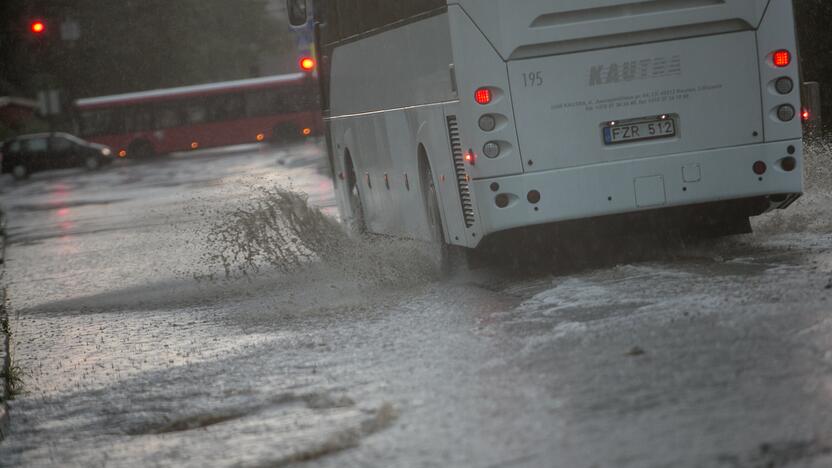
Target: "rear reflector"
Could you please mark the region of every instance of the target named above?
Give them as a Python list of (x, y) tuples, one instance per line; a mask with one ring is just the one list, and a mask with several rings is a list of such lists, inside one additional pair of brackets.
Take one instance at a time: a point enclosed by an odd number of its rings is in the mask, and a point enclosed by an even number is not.
[(776, 67), (781, 67), (781, 68), (789, 66), (791, 63), (791, 53), (787, 50), (779, 50), (773, 53), (773, 62)]
[(762, 175), (766, 173), (767, 169), (767, 166), (765, 162), (761, 161), (758, 161), (754, 163), (753, 168), (754, 173), (758, 175)]
[(787, 172), (791, 172), (795, 170), (797, 163), (796, 158), (790, 156), (785, 158), (780, 161), (780, 165), (783, 170)]

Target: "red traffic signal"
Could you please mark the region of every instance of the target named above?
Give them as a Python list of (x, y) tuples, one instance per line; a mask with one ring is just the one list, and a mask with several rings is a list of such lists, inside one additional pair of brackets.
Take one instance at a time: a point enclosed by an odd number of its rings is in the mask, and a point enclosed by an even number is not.
[(46, 30), (46, 25), (43, 21), (39, 20), (35, 20), (30, 23), (30, 30), (33, 34), (38, 35), (39, 35), (43, 34)]
[(300, 67), (303, 71), (310, 72), (314, 70), (316, 66), (316, 63), (314, 59), (310, 57), (303, 57), (299, 62)]

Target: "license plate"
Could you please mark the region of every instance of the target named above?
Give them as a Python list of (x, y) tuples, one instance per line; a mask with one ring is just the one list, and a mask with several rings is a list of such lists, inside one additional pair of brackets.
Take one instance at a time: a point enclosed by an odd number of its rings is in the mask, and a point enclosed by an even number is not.
[(628, 123), (618, 123), (604, 127), (604, 141), (608, 145), (663, 138), (667, 138), (676, 136), (676, 130), (675, 119), (668, 117), (664, 119), (660, 119)]

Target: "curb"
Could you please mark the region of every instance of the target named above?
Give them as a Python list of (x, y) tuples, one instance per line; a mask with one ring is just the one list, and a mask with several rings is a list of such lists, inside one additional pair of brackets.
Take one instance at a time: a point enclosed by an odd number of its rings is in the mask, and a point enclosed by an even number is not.
[[(5, 216), (0, 211), (0, 323), (8, 324), (8, 315), (6, 305), (6, 292), (2, 285), (5, 269)], [(7, 402), (7, 383), (4, 378), (0, 385), (0, 442), (3, 441), (8, 433), (9, 425), (9, 416)], [(7, 376), (11, 365), (9, 350), (10, 340), (4, 329), (0, 327), (0, 375)]]
[[(0, 385), (0, 442), (3, 441), (8, 433), (9, 423), (9, 416), (7, 402), (7, 384), (4, 378)], [(10, 368), (9, 341), (9, 336), (0, 328), (0, 361), (0, 375), (7, 376)], [(0, 288), (0, 322), (7, 323), (8, 318), (5, 303), (5, 290)], [(2, 243), (2, 238), (0, 238), (0, 243)]]

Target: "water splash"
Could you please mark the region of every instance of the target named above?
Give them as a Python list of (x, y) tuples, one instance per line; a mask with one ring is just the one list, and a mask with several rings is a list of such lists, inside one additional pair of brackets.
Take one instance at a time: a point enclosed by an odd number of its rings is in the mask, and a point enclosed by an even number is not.
[(758, 218), (754, 219), (754, 231), (760, 234), (776, 234), (808, 232), (820, 233), (828, 232), (832, 227), (832, 141), (828, 140), (814, 141), (806, 145), (804, 162), (805, 194), (791, 206), (785, 210), (776, 210)]
[(364, 284), (393, 286), (427, 282), (436, 278), (438, 270), (431, 258), (428, 246), (422, 242), (376, 236), (365, 238), (350, 235), (342, 225), (310, 204), (307, 196), (284, 188), (261, 189), (248, 203), (229, 212), (214, 215), (217, 220), (208, 230), (205, 252), (200, 263), (208, 266), (210, 271), (221, 271), (225, 279), (234, 279), (271, 271), (288, 274), (303, 268), (315, 267), (325, 269), (320, 274), (358, 280)]
[(807, 144), (805, 148), (805, 169), (806, 185), (809, 192), (828, 192), (832, 186), (832, 154), (832, 140), (816, 140)]
[(271, 189), (261, 188), (249, 205), (236, 208), (233, 212), (217, 214), (219, 221), (210, 228), (207, 238), (207, 252), (203, 256), (204, 264), (220, 266), (226, 278), (257, 273), (267, 266), (283, 273), (288, 273), (315, 260), (330, 257), (349, 248), (353, 242), (335, 221), (309, 205), (307, 196), (279, 188)]

